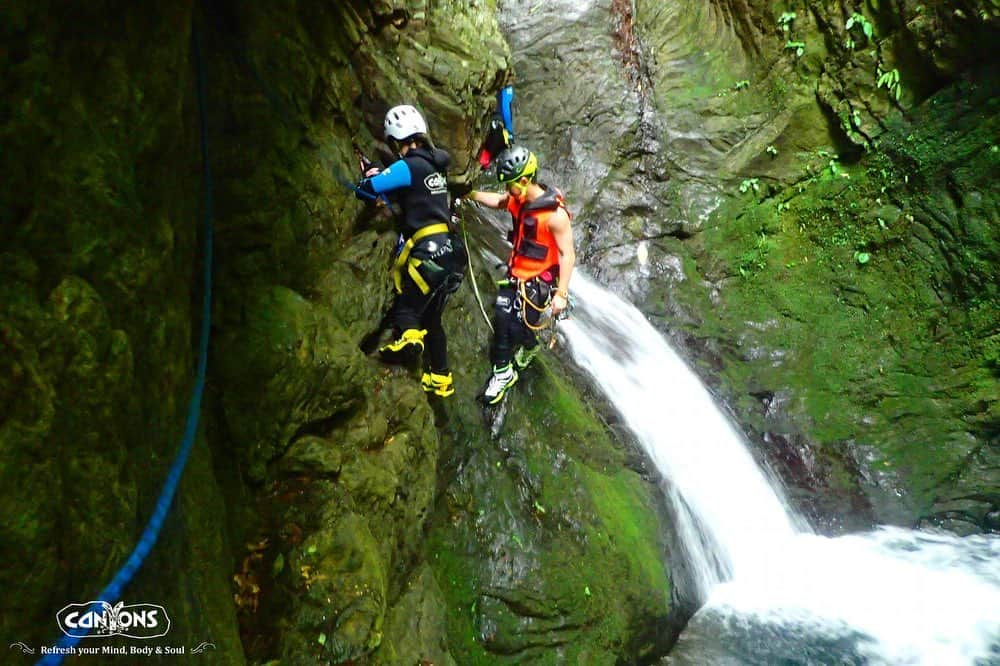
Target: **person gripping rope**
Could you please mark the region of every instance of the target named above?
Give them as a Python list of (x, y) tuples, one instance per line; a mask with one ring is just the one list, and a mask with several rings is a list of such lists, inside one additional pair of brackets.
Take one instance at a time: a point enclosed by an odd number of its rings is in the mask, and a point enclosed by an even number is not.
[(451, 160), (447, 152), (436, 148), (429, 137), (426, 122), (417, 109), (407, 104), (390, 108), (384, 119), (385, 139), (399, 159), (384, 169), (369, 166), (355, 191), (358, 198), (372, 202), (384, 195), (403, 212), (397, 217), (399, 244), (392, 270), (392, 277), (396, 294), (387, 314), (396, 338), (378, 349), (383, 360), (390, 363), (415, 364), (426, 347), (421, 385), (424, 391), (444, 397), (454, 394), (453, 377), (448, 365), (447, 340), (442, 324), (442, 315), (449, 296), (460, 286), (466, 268), (467, 254), (460, 237), (449, 229), (450, 211), (446, 172)]
[(500, 153), (496, 159), (497, 178), (505, 186), (505, 194), (472, 191), (467, 197), (491, 208), (505, 209), (512, 215), (513, 229), (509, 237), (514, 247), (508, 262), (507, 277), (497, 295), (494, 316), (494, 336), (491, 351), (492, 371), (480, 396), (486, 406), (499, 403), (524, 369), (533, 361), (540, 348), (536, 334), (543, 312), (550, 308), (551, 316), (557, 316), (568, 307), (570, 279), (575, 265), (575, 254), (570, 214), (560, 190), (537, 183), (538, 160), (534, 154), (523, 146), (515, 145)]

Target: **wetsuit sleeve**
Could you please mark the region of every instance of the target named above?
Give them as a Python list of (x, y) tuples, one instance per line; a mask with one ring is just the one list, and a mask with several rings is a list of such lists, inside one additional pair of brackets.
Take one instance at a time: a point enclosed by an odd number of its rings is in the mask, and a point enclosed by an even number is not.
[(379, 194), (410, 186), (412, 181), (412, 177), (409, 167), (404, 160), (398, 160), (380, 173), (370, 178), (363, 179), (359, 184), (358, 189), (374, 198)]

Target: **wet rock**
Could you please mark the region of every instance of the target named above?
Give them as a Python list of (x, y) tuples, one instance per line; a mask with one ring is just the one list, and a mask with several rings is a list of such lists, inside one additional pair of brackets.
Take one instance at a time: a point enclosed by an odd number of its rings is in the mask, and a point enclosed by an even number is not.
[(374, 661), (380, 664), (405, 664), (413, 661), (451, 666), (457, 664), (447, 650), (446, 617), (446, 607), (444, 598), (430, 567), (425, 565), (412, 576), (404, 594), (389, 612), (384, 623), (385, 637), (379, 652)]
[(291, 445), (281, 461), (281, 467), (284, 472), (291, 473), (305, 473), (323, 476), (335, 476), (340, 472), (342, 463), (342, 455), (338, 448), (330, 441), (314, 436), (307, 436), (298, 439)]
[[(224, 357), (222, 375), (230, 385), (245, 387), (243, 393), (227, 392), (225, 399), (227, 422), (248, 463), (251, 478), (259, 481), (264, 478), (264, 466), (284, 452), (296, 432), (311, 424), (321, 428), (323, 422), (348, 413), (362, 405), (364, 384), (370, 375), (360, 352), (336, 324), (331, 315), (287, 288), (275, 287), (258, 294), (255, 302), (248, 304), (245, 327), (229, 336), (224, 343), (230, 354)], [(282, 419), (274, 419), (277, 413), (285, 414)]]
[(336, 519), (312, 534), (290, 555), (288, 576), (301, 599), (296, 611), (289, 618), (295, 629), (283, 634), (280, 650), (283, 663), (304, 664), (327, 660), (337, 663), (359, 658), (374, 651), (381, 644), (383, 619), (386, 609), (387, 587), (385, 563), (381, 560), (377, 543), (362, 517), (353, 513), (336, 515)]
[[(0, 265), (0, 452), (4, 462), (0, 493), (5, 519), (0, 529), (7, 565), (0, 583), (11, 592), (0, 605), (4, 633), (36, 646), (54, 641), (52, 617), (65, 604), (89, 599), (108, 582), (136, 541), (180, 443), (192, 387), (200, 289), (197, 249), (199, 185), (189, 5), (108, 12), (83, 6), (55, 11), (28, 3), (14, 3), (0, 32), (10, 55), (0, 66), (7, 90), (0, 127), (4, 148), (0, 166), (7, 186), (0, 196), (0, 215), (8, 232)], [(242, 650), (230, 601), (228, 547), (220, 527), (226, 512), (204, 440), (198, 437), (168, 523), (175, 531), (161, 542), (127, 594), (165, 606), (175, 624), (170, 636), (179, 644), (195, 645), (211, 633), (221, 663), (242, 664)], [(89, 25), (85, 39), (66, 31), (68, 25)]]
[(452, 654), (459, 663), (480, 659), (543, 659), (557, 651), (571, 661), (591, 662), (663, 652), (673, 634), (665, 628), (674, 608), (670, 599), (673, 582), (663, 561), (662, 521), (655, 508), (661, 500), (655, 485), (626, 467), (635, 456), (622, 450), (562, 380), (540, 367), (525, 373), (510, 401), (511, 408), (498, 441), (460, 440), (450, 454), (462, 457), (430, 536), (431, 562), (448, 602)]
[[(979, 18), (960, 19), (920, 8), (912, 2), (883, 6), (867, 18), (874, 26), (874, 39), (845, 46), (845, 19), (835, 9), (815, 7), (782, 31), (769, 7), (719, 2), (676, 17), (673, 7), (640, 7), (636, 28), (658, 52), (684, 53), (689, 57), (650, 61), (651, 96), (669, 140), (662, 142), (669, 190), (684, 192), (707, 180), (734, 183), (716, 202), (701, 201), (706, 221), (697, 235), (679, 241), (676, 251), (693, 279), (645, 290), (643, 310), (666, 315), (658, 321), (686, 346), (741, 420), (768, 445), (778, 445), (774, 463), (800, 490), (791, 494), (816, 521), (842, 523), (837, 514), (857, 512), (846, 524), (862, 524), (870, 518), (909, 525), (939, 515), (985, 525), (985, 509), (954, 508), (951, 502), (995, 487), (980, 471), (992, 468), (990, 402), (982, 402), (983, 387), (991, 381), (989, 336), (982, 307), (994, 309), (995, 291), (984, 287), (983, 266), (993, 261), (997, 240), (980, 225), (994, 213), (981, 195), (983, 174), (996, 170), (984, 159), (996, 119), (996, 106), (975, 92), (993, 84), (994, 73), (974, 69), (978, 56), (972, 50), (961, 59), (969, 82), (956, 82), (958, 69), (933, 64), (911, 51), (907, 40), (924, 31), (950, 34), (931, 48), (936, 60), (959, 35), (990, 28), (990, 10), (982, 6)], [(745, 396), (784, 393), (795, 397), (782, 403), (781, 428), (770, 427), (774, 406)], [(980, 334), (959, 335), (962, 301), (978, 314), (967, 322)], [(806, 42), (802, 59), (781, 49), (787, 39)], [(902, 82), (897, 90), (877, 76), (896, 68)], [(733, 82), (751, 54), (759, 66), (748, 71), (745, 82)], [(691, 114), (714, 119), (696, 127)], [(865, 157), (851, 144), (868, 146), (872, 153)], [(766, 331), (746, 322), (774, 322)], [(901, 119), (900, 108), (910, 109), (911, 118)], [(724, 16), (743, 17), (726, 26)]]

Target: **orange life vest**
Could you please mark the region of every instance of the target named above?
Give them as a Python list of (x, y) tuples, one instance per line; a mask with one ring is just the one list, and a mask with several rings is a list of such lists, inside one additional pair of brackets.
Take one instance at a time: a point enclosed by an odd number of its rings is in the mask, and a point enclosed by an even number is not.
[(513, 235), (513, 252), (509, 262), (509, 270), (512, 275), (523, 280), (529, 280), (554, 267), (558, 268), (559, 260), (558, 246), (549, 226), (549, 218), (561, 208), (570, 216), (561, 192), (554, 188), (546, 189), (545, 193), (533, 201), (522, 204), (512, 197), (508, 197), (507, 208), (512, 216), (514, 224)]

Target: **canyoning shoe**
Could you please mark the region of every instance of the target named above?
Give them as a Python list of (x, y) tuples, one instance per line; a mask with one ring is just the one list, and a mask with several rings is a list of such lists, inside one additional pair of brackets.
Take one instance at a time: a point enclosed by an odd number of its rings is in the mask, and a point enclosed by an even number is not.
[(439, 374), (431, 372), (424, 372), (421, 379), (421, 385), (423, 390), (428, 393), (433, 393), (438, 396), (445, 397), (452, 395), (455, 391), (453, 384), (453, 378), (452, 373), (443, 374)]
[(538, 354), (541, 348), (541, 344), (536, 344), (534, 347), (528, 348), (521, 347), (516, 350), (514, 357), (514, 362), (519, 370), (524, 370), (532, 363)]
[(390, 363), (408, 365), (415, 363), (419, 358), (424, 346), (424, 337), (428, 331), (421, 329), (406, 329), (399, 338), (381, 347), (378, 352), (383, 361)]
[(506, 365), (501, 367), (494, 367), (493, 372), (486, 385), (481, 395), (482, 402), (487, 405), (494, 405), (500, 402), (504, 397), (508, 389), (518, 381), (518, 372), (510, 362)]

